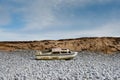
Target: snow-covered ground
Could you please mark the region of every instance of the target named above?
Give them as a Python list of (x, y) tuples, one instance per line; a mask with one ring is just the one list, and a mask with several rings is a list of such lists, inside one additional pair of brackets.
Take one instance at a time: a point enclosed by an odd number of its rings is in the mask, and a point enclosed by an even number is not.
[(94, 53), (82, 52), (72, 60), (49, 60), (51, 61), (45, 60), (34, 60), (34, 51), (26, 51), (20, 52), (22, 51), (18, 51), (14, 52), (0, 52), (0, 80), (120, 80), (120, 53), (119, 53), (112, 55), (106, 55), (98, 53)]

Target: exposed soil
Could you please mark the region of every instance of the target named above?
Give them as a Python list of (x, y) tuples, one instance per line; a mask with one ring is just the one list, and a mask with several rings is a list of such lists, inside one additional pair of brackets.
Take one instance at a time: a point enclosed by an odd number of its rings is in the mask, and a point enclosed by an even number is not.
[(23, 50), (43, 50), (50, 49), (54, 47), (68, 48), (69, 49), (75, 51), (83, 51), (98, 52), (103, 52), (109, 54), (116, 52), (120, 52), (120, 37), (95, 37), (87, 38), (89, 37), (85, 37), (83, 38), (68, 39), (54, 40), (50, 40), (34, 41), (14, 41), (0, 42), (0, 50), (3, 51), (8, 51)]

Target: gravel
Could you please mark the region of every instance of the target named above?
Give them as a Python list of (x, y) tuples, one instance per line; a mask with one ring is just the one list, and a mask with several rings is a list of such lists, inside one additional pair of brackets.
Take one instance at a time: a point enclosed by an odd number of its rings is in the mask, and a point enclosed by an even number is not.
[(107, 55), (100, 53), (81, 52), (73, 59), (71, 60), (35, 60), (34, 57), (34, 51), (16, 51), (14, 52), (0, 52), (0, 80), (120, 80), (120, 54), (118, 53), (111, 55)]

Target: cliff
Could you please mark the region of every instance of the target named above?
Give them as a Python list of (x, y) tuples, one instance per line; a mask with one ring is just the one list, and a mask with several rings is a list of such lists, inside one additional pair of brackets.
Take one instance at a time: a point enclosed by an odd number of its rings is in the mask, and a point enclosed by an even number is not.
[(109, 54), (116, 52), (120, 52), (120, 37), (93, 37), (89, 38), (89, 37), (84, 38), (86, 37), (82, 38), (68, 39), (54, 40), (50, 40), (34, 41), (14, 41), (0, 42), (0, 50), (5, 51), (23, 50), (44, 50), (49, 49), (55, 47), (67, 48), (74, 51), (83, 51), (98, 52), (103, 52)]

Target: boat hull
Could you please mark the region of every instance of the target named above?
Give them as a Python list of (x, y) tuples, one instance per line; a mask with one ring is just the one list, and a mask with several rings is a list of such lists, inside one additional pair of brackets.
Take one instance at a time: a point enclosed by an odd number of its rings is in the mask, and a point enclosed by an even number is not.
[(68, 60), (73, 58), (78, 54), (76, 53), (72, 53), (68, 54), (46, 54), (36, 55), (36, 58), (34, 59), (39, 60)]

